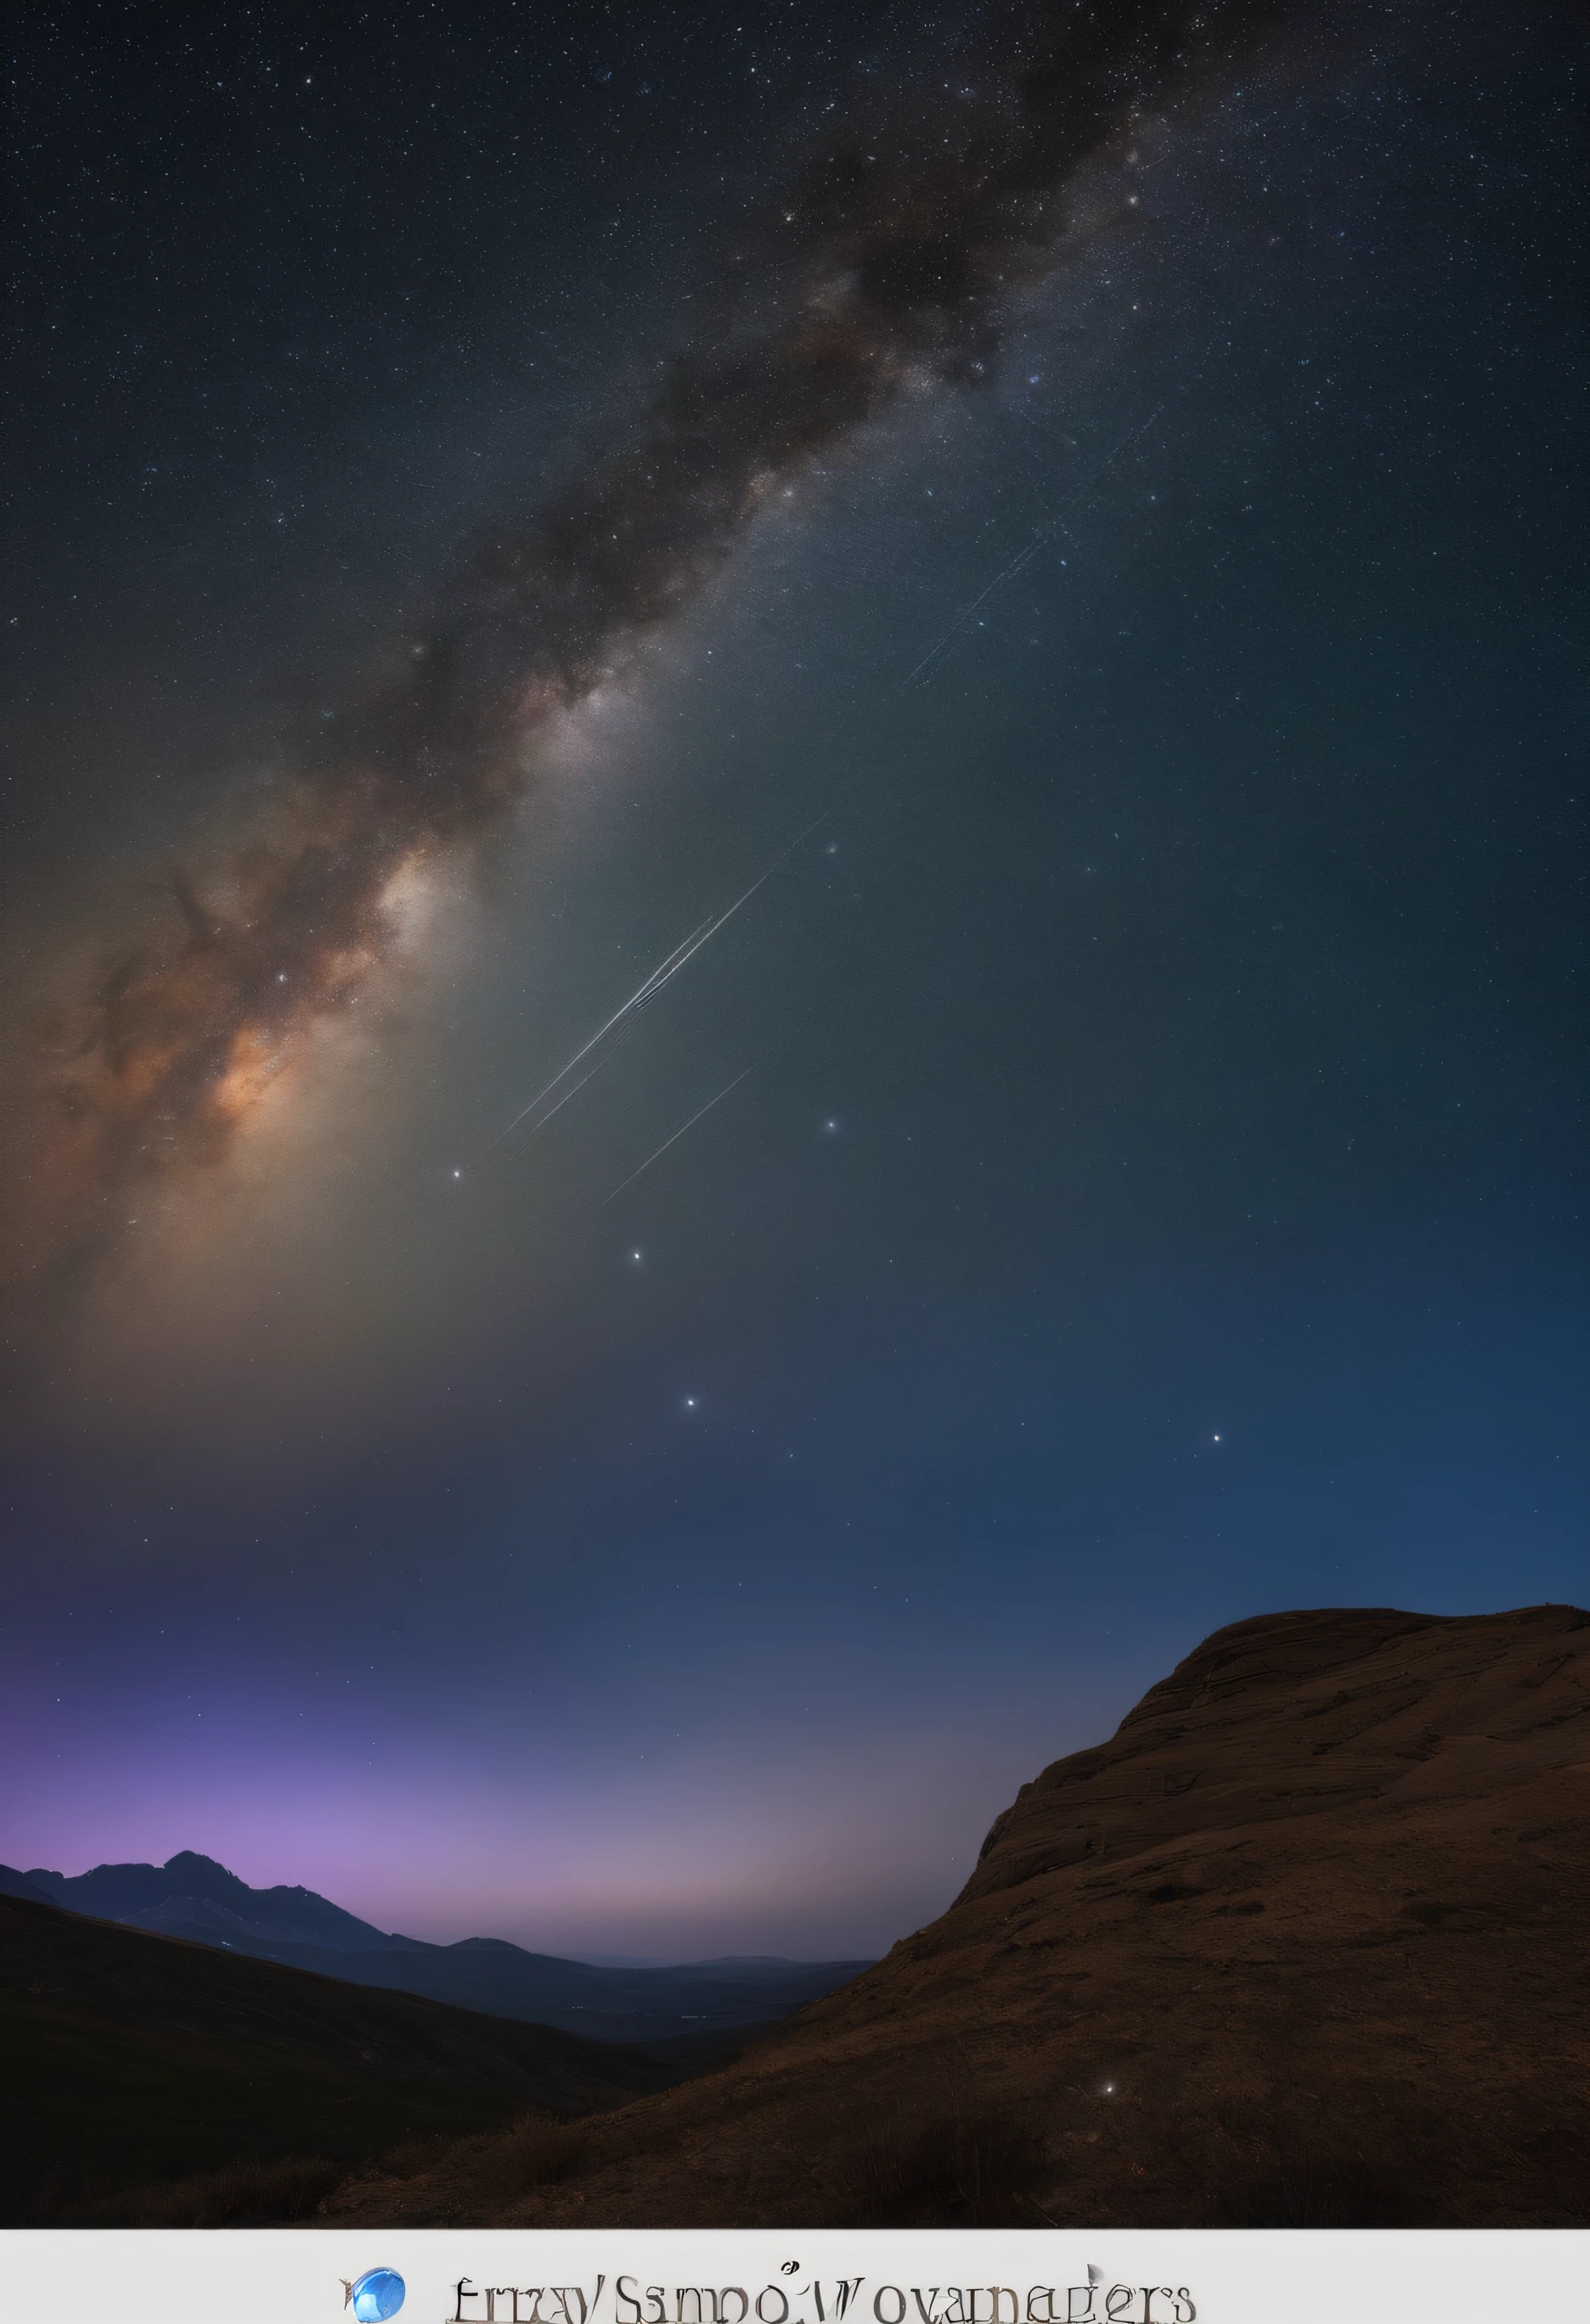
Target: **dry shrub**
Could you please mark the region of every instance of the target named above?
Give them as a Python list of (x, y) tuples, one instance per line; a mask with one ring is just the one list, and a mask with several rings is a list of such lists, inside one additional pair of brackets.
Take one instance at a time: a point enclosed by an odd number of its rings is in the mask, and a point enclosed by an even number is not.
[(1036, 2225), (1032, 2192), (1045, 2167), (1042, 2143), (1011, 2112), (986, 2107), (977, 2112), (953, 2107), (924, 2115), (904, 2107), (878, 2122), (848, 2153), (837, 2158), (838, 2190), (858, 2225), (887, 2227)]
[(1529, 2116), (1435, 2103), (1417, 2091), (1394, 2086), (1357, 2088), (1308, 2110), (1295, 2105), (1222, 2114), (1203, 2138), (1204, 2224), (1214, 2226), (1441, 2228), (1509, 2223), (1540, 2227), (1583, 2227), (1590, 2221), (1590, 2108), (1568, 2092), (1562, 2106), (1539, 2105)]
[(1273, 2114), (1223, 2116), (1211, 2126), (1203, 2153), (1210, 2225), (1240, 2227), (1379, 2228), (1417, 2224), (1421, 2207), (1409, 2178), (1409, 2144), (1321, 2116)]
[(564, 2180), (576, 2170), (589, 2150), (589, 2138), (582, 2126), (532, 2113), (518, 2118), (507, 2132), (491, 2142), (483, 2157), (494, 2192), (505, 2198)]
[(314, 2215), (322, 2198), (345, 2177), (345, 2166), (321, 2158), (293, 2158), (272, 2163), (239, 2163), (208, 2174), (126, 2190), (90, 2206), (92, 2225), (176, 2227), (225, 2227), (287, 2225)]
[(456, 2142), (438, 2135), (407, 2142), (381, 2158), (379, 2167), (384, 2174), (406, 2181), (427, 2175), (447, 2155)]

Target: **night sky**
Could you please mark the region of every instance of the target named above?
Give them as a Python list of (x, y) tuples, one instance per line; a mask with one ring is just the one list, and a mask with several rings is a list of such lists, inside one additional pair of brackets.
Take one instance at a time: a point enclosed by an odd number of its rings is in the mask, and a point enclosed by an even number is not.
[(648, 1957), (878, 1951), (949, 1903), (991, 1817), (1042, 1764), (1097, 1737), (1208, 1630), (1264, 1609), (1348, 1602), (1471, 1612), (1586, 1595), (1585, 871), (1582, 52), (1565, 10), (1456, 1), (1207, 7), (23, 7), (16, 23), (6, 698), (3, 1860), (64, 1870), (199, 1849), (255, 1883), (301, 1882), (407, 1933)]

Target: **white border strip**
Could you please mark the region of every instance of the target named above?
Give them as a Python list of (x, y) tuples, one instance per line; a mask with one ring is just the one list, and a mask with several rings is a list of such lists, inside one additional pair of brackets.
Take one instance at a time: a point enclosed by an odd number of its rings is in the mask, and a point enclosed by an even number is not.
[(345, 2286), (379, 2265), (400, 2273), (406, 2295), (394, 2324), (781, 2324), (786, 2303), (789, 2324), (1521, 2324), (1590, 2315), (1590, 2230), (1466, 2231), (1140, 2230), (393, 2230), (330, 2227), (264, 2230), (14, 2230), (0, 2234), (0, 2318), (21, 2324), (352, 2324)]

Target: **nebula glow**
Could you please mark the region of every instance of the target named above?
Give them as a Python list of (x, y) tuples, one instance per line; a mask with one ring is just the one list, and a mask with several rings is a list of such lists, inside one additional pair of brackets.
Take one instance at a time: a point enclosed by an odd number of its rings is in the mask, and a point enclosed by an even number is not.
[(768, 496), (911, 388), (976, 382), (997, 358), (1016, 293), (1050, 271), (1067, 228), (1067, 194), (1080, 171), (1143, 115), (1208, 92), (1284, 13), (1264, 0), (1142, 0), (1135, 7), (1035, 13), (1016, 32), (989, 88), (908, 121), (882, 117), (831, 134), (760, 222), (761, 264), (789, 283), (771, 319), (728, 307), (707, 340), (672, 359), (632, 440), (575, 474), (526, 531), (484, 541), (451, 587), (445, 617), (409, 650), (401, 679), (344, 715), (302, 762), (285, 804), (218, 870), (172, 873), (167, 928), (107, 958), (47, 1078), (50, 1126), (32, 1175), (69, 1242), (104, 1232), (126, 1185), (152, 1172), (220, 1158), (317, 1020), (350, 1006), (392, 940), (392, 889), (433, 859), (492, 832), (523, 793), (535, 740), (550, 719), (612, 678), (645, 637), (676, 618), (723, 569)]

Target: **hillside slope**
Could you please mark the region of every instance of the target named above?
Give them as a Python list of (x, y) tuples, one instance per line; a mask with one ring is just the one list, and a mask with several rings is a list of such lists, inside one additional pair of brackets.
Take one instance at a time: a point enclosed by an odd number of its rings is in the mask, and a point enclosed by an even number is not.
[[(0, 2111), (0, 2225), (113, 2223), (119, 2218), (201, 2224), (210, 2216), (279, 2218), (299, 2207), (307, 2186), (317, 2196), (354, 2164), (411, 2143), (497, 2127), (531, 2109), (550, 2116), (585, 2114), (665, 2088), (697, 2065), (680, 2044), (645, 2053), (352, 1985), (71, 1914), (50, 1904), (0, 1895), (0, 2042), (6, 2104)], [(255, 2188), (199, 2189), (162, 2207), (137, 2192), (236, 2167), (266, 2176)]]
[(505, 2155), (456, 2154), (408, 2181), (373, 2179), (330, 2199), (333, 2216), (380, 2220), (682, 2226), (702, 2224), (1586, 2225), (1590, 2212), (1590, 1614), (1545, 1607), (1460, 1619), (1365, 1609), (1274, 1614), (1216, 1632), (1143, 1700), (1108, 1742), (1047, 1767), (994, 1824), (973, 1877), (946, 1914), (724, 2071), (593, 2121), (554, 2182), (528, 2162), (515, 2197)]

